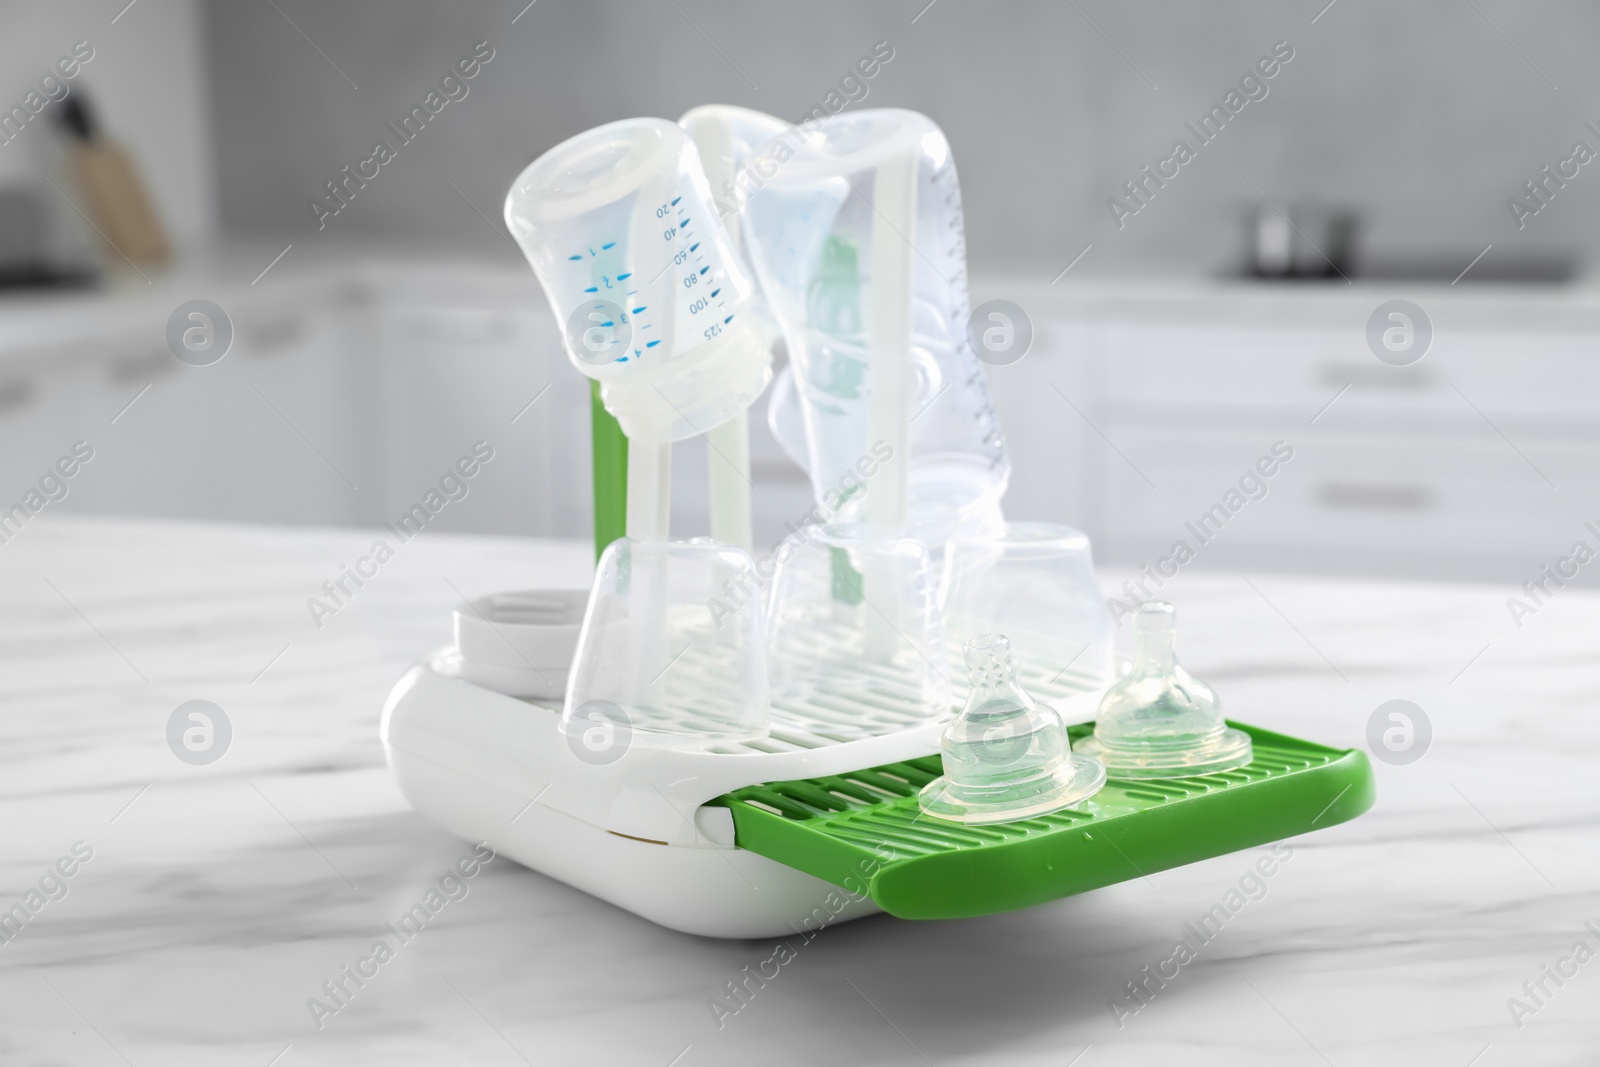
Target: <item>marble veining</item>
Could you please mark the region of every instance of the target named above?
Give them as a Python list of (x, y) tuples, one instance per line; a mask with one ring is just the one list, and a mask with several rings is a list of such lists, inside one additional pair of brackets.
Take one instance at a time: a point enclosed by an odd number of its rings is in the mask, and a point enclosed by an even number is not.
[[(1517, 630), (1505, 615), (1506, 588), (1185, 573), (1166, 590), (1182, 608), (1184, 663), (1217, 688), (1231, 717), (1334, 744), (1364, 746), (1369, 715), (1390, 698), (1415, 701), (1433, 724), (1431, 748), (1411, 765), (1378, 764), (1378, 806), (1360, 820), (1293, 840), (1271, 876), (1243, 881), (1270, 849), (1229, 855), (1030, 910), (955, 923), (910, 923), (880, 916), (825, 930), (738, 1002), (726, 987), (775, 955), (774, 943), (704, 941), (654, 926), (498, 857), (331, 1014), (316, 1020), (306, 1004), (473, 849), (411, 813), (385, 770), (376, 727), (386, 691), (411, 660), (449, 639), (449, 609), (457, 599), (502, 589), (587, 584), (591, 556), (584, 544), (421, 536), (318, 630), (304, 601), (370, 541), (370, 533), (44, 516), (0, 549), (0, 828), (0, 911), (46, 884), (52, 898), (0, 948), (0, 1064), (618, 1064), (1230, 1064), (1573, 1064), (1600, 1060), (1600, 962), (1574, 960), (1575, 942), (1600, 951), (1600, 808), (1593, 767), (1600, 752), (1600, 597), (1566, 590)], [(191, 699), (213, 700), (228, 714), (234, 737), (219, 762), (191, 767), (167, 748), (171, 711)], [(1136, 1012), (1109, 1007), (1165, 959), (1191, 922), (1244, 884), (1253, 896), (1162, 985), (1147, 983)], [(51, 875), (75, 847), (93, 852), (68, 878)], [(1557, 985), (1545, 969), (1577, 969)]]

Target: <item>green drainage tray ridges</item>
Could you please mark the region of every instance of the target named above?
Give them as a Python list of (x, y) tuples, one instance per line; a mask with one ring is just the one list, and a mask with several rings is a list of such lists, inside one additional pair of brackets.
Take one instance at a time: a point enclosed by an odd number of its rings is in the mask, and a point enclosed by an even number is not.
[[(1255, 758), (1244, 768), (1209, 775), (1152, 781), (1112, 780), (1090, 800), (1051, 815), (998, 825), (966, 826), (921, 814), (916, 793), (942, 772), (938, 755), (834, 776), (748, 786), (717, 800), (731, 810), (738, 845), (836, 884), (859, 887), (865, 879), (868, 893), (887, 912), (905, 918), (957, 918), (1022, 908), (1203, 859), (1324, 828), (1357, 817), (1374, 803), (1374, 784), (1369, 763), (1361, 751), (1336, 749), (1232, 722), (1252, 737)], [(1092, 723), (1070, 728), (1074, 740), (1091, 732)]]

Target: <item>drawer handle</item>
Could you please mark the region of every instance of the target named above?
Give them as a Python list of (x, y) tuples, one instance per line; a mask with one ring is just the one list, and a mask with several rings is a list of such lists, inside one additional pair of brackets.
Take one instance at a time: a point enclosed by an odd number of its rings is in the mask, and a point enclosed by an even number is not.
[(110, 365), (108, 375), (111, 381), (120, 387), (172, 373), (178, 365), (169, 352), (164, 350), (133, 356), (127, 356), (116, 359)]
[(1321, 385), (1339, 387), (1353, 385), (1368, 389), (1408, 391), (1427, 389), (1434, 384), (1429, 372), (1411, 367), (1398, 367), (1347, 362), (1329, 362), (1322, 365), (1320, 373)]
[(293, 316), (254, 325), (248, 331), (249, 348), (252, 355), (265, 356), (287, 349), (303, 340), (307, 331), (306, 322), (302, 317)]
[(428, 342), (451, 344), (497, 344), (515, 338), (518, 326), (511, 316), (499, 312), (458, 309), (422, 315), (417, 318), (412, 328), (417, 336)]
[(29, 379), (16, 379), (0, 384), (0, 416), (30, 406), (35, 398), (35, 384)]
[(1326, 482), (1317, 487), (1318, 502), (1328, 507), (1366, 510), (1407, 511), (1423, 510), (1433, 505), (1432, 493), (1424, 486)]

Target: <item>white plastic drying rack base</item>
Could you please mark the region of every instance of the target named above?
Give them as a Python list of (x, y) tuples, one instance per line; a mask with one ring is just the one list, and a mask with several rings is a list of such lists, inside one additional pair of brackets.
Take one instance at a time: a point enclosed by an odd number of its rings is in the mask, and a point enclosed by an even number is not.
[[(746, 785), (843, 773), (938, 753), (942, 722), (896, 729), (883, 704), (867, 713), (885, 733), (853, 738), (841, 731), (837, 709), (774, 708), (772, 734), (755, 741), (666, 748), (634, 743), (617, 762), (599, 766), (579, 758), (559, 728), (560, 708), (499, 693), (461, 679), (456, 649), (446, 647), (412, 668), (393, 689), (384, 709), (381, 733), (388, 761), (416, 812), (470, 841), (487, 841), (500, 854), (670, 929), (726, 939), (768, 937), (875, 914), (880, 910), (870, 899), (847, 896), (839, 887), (736, 846), (731, 812), (705, 803)], [(1101, 693), (1093, 678), (1068, 676), (1054, 684), (1072, 695), (1049, 700), (1068, 723), (1092, 719)]]

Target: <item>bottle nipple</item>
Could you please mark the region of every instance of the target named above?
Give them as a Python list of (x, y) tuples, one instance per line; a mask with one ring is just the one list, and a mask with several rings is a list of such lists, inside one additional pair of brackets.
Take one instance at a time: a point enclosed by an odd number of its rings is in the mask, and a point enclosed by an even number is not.
[(1105, 771), (1096, 760), (1072, 753), (1065, 727), (1054, 709), (1031, 699), (1018, 683), (1008, 640), (1001, 634), (987, 634), (971, 639), (963, 649), (972, 687), (966, 706), (945, 729), (941, 741), (944, 775), (924, 788), (918, 799), (925, 814), (964, 823), (995, 823), (1044, 815), (1088, 798), (1104, 784)]
[(975, 688), (997, 685), (1015, 680), (1015, 666), (1012, 658), (1008, 638), (998, 634), (985, 634), (970, 640), (964, 647), (964, 656), (969, 675), (970, 684)]
[(1094, 735), (1079, 742), (1075, 751), (1099, 757), (1112, 777), (1137, 778), (1187, 777), (1242, 767), (1253, 758), (1249, 735), (1227, 726), (1219, 699), (1212, 688), (1188, 673), (1175, 658), (1175, 608), (1166, 602), (1145, 602), (1134, 613), (1135, 664), (1131, 672), (1108, 689), (1099, 707)]
[(1135, 672), (1170, 673), (1176, 668), (1175, 649), (1175, 609), (1170, 603), (1149, 601), (1140, 604), (1134, 614)]

